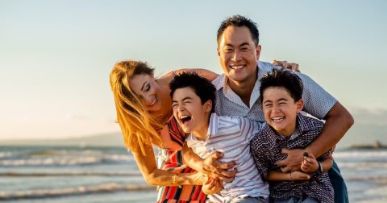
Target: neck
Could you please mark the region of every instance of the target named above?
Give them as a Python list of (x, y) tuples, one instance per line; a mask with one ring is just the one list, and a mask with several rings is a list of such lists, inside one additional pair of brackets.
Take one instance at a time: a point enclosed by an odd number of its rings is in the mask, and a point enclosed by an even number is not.
[(236, 81), (228, 80), (228, 83), (230, 87), (241, 99), (248, 107), (250, 105), (250, 101), (251, 95), (255, 85), (257, 78), (257, 74), (255, 74), (254, 77), (251, 77), (244, 81)]
[(210, 115), (208, 116), (207, 117), (207, 121), (203, 123), (205, 123), (205, 125), (203, 125), (197, 129), (192, 131), (192, 134), (196, 139), (204, 141), (205, 140), (208, 138), (209, 119)]
[(289, 137), (295, 132), (296, 128), (296, 122), (293, 123), (293, 124), (281, 132), (276, 132), (279, 134), (285, 137)]

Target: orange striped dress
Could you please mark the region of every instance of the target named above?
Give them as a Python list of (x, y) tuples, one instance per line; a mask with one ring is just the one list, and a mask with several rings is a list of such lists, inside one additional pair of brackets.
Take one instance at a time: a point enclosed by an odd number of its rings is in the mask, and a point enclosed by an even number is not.
[[(182, 186), (163, 186), (158, 188), (158, 192), (157, 203), (183, 203), (187, 202), (196, 203), (201, 203), (206, 201), (206, 195), (201, 191), (201, 186), (187, 185)], [(194, 170), (183, 165), (182, 155), (182, 151), (176, 151), (168, 149), (163, 149), (164, 157), (164, 161), (161, 166), (161, 169), (169, 170), (175, 173), (189, 173)], [(169, 136), (170, 140), (176, 144), (182, 146), (184, 142), (186, 137), (185, 133), (181, 131), (175, 119), (172, 117), (168, 123), (168, 129), (167, 133), (162, 134), (162, 136)]]

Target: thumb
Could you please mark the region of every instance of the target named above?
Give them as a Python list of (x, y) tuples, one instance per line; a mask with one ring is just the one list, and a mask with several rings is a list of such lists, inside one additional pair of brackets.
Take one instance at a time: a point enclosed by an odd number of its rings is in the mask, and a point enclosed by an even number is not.
[(223, 157), (223, 153), (218, 151), (216, 151), (211, 154), (211, 158), (215, 160), (219, 159)]

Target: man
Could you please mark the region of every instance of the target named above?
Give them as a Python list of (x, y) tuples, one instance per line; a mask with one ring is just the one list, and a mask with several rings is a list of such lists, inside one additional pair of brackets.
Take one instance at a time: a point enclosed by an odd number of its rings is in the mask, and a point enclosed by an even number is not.
[[(240, 15), (236, 15), (228, 18), (222, 23), (218, 30), (217, 37), (218, 46), (217, 50), (219, 58), (224, 74), (215, 79), (212, 83), (217, 87), (216, 113), (220, 115), (237, 116), (245, 116), (255, 120), (264, 121), (263, 114), (260, 107), (259, 96), (260, 79), (274, 68), (271, 64), (258, 62), (260, 56), (261, 48), (259, 44), (259, 32), (254, 22)], [(308, 152), (314, 156), (318, 157), (333, 147), (343, 137), (345, 133), (352, 125), (354, 121), (350, 113), (334, 98), (321, 87), (306, 75), (302, 74), (298, 74), (302, 80), (305, 89), (303, 96), (305, 103), (303, 111), (304, 111), (320, 119), (324, 119), (326, 122), (319, 137), (306, 148), (294, 150), (283, 149), (282, 152), (287, 154), (287, 159), (277, 162), (283, 172), (299, 170), (302, 162), (304, 152)], [(329, 173), (335, 192), (335, 202), (348, 202), (348, 197), (344, 181), (341, 176), (337, 166), (334, 162), (334, 167)]]

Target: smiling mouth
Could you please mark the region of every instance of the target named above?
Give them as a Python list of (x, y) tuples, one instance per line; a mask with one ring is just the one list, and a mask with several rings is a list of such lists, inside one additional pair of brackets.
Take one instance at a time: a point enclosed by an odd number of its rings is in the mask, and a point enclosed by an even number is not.
[(181, 116), (180, 119), (181, 123), (185, 124), (187, 122), (191, 120), (191, 116)]
[(239, 70), (245, 67), (245, 65), (230, 65), (230, 67), (229, 65), (230, 69), (237, 70)]
[(158, 100), (158, 99), (155, 95), (154, 99), (151, 104), (147, 105), (149, 106), (152, 106), (156, 104)]
[(274, 117), (272, 118), (271, 118), (273, 122), (279, 122), (284, 120), (286, 118), (284, 117)]

